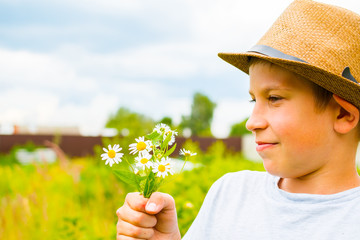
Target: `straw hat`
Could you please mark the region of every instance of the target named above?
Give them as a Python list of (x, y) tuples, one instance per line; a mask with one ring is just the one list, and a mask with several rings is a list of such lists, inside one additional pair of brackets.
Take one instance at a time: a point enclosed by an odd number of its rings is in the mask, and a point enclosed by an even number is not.
[(280, 16), (266, 33), (253, 48), (244, 53), (218, 53), (219, 57), (248, 74), (249, 72), (249, 61), (251, 57), (255, 57), (269, 61), (298, 74), (310, 80), (331, 92), (350, 102), (360, 110), (360, 16), (349, 10), (335, 6), (316, 2), (309, 0), (294, 0)]

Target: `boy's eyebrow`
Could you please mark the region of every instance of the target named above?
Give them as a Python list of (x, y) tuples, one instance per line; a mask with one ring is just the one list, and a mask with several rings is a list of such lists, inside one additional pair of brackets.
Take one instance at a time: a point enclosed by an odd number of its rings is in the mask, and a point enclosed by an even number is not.
[[(275, 90), (282, 90), (289, 91), (290, 89), (289, 87), (275, 86), (269, 86), (271, 87), (267, 87), (263, 89), (261, 89), (261, 93), (266, 94), (268, 94), (270, 91)], [(252, 91), (250, 90), (249, 89), (249, 93), (252, 97), (254, 95)]]

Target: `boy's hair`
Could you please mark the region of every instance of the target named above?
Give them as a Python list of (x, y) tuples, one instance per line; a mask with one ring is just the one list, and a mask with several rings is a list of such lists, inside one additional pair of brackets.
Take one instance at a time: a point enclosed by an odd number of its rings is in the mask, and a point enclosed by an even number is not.
[(315, 105), (317, 110), (322, 111), (324, 110), (330, 101), (333, 95), (334, 94), (329, 91), (310, 81), (311, 86), (314, 93)]
[[(309, 81), (314, 92), (314, 97), (316, 110), (321, 111), (325, 110), (325, 109), (329, 103), (332, 98), (333, 95), (334, 94), (329, 91), (325, 89), (310, 81)], [(360, 122), (359, 120), (356, 127), (357, 134), (357, 138), (360, 142)], [(360, 109), (357, 110), (360, 112)]]

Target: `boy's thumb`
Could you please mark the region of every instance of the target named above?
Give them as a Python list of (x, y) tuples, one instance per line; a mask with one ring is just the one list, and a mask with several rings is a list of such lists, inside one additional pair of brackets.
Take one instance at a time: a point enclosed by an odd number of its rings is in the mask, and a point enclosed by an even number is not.
[(177, 215), (175, 206), (175, 202), (172, 196), (168, 194), (158, 192), (154, 192), (151, 196), (145, 207), (145, 210), (148, 214), (155, 215), (157, 220), (157, 223), (155, 227), (159, 232), (164, 233), (176, 235), (180, 235), (177, 222)]
[(173, 197), (168, 194), (158, 192), (154, 192), (156, 193), (153, 193), (148, 201), (146, 206), (145, 209), (148, 214), (153, 214), (151, 215), (157, 214), (160, 212), (164, 212), (171, 211), (175, 210), (175, 202), (173, 198)]

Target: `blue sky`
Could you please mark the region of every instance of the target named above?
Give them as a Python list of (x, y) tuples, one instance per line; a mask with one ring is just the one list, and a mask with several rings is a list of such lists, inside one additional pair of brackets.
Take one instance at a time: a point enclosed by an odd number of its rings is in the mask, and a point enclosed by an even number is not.
[[(82, 133), (95, 135), (100, 132), (110, 114), (122, 106), (149, 116), (156, 120), (169, 115), (176, 122), (180, 121), (182, 115), (189, 115), (192, 97), (195, 92), (201, 92), (217, 103), (212, 128), (216, 136), (225, 137), (231, 125), (242, 120), (251, 114), (251, 106), (248, 102), (248, 77), (238, 70), (217, 57), (217, 52), (242, 52), (253, 46), (291, 1), (287, 0), (255, 0), (251, 1), (231, 0), (83, 0), (0, 0), (0, 122), (2, 126), (14, 124), (32, 126), (48, 125), (79, 126)], [(338, 5), (360, 13), (360, 3), (352, 0), (334, 1), (328, 0), (324, 2)]]

